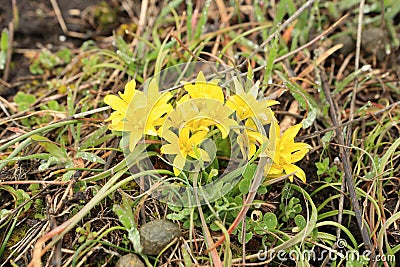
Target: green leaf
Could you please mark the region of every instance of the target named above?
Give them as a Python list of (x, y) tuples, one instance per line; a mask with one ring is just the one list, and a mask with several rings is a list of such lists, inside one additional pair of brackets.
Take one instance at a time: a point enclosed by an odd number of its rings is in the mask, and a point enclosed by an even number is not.
[(205, 29), (205, 25), (207, 21), (209, 8), (211, 3), (211, 0), (206, 0), (202, 9), (202, 12), (196, 28), (195, 33), (194, 39), (197, 40), (199, 39)]
[(8, 47), (9, 40), (9, 36), (8, 29), (6, 28), (4, 29), (3, 30), (1, 36), (0, 47), (1, 51), (7, 51)]
[(243, 177), (246, 179), (251, 179), (253, 178), (257, 168), (257, 165), (255, 164), (251, 164), (247, 166), (243, 174)]
[(71, 180), (72, 176), (73, 176), (74, 172), (75, 171), (71, 170), (63, 174), (62, 179), (62, 181), (67, 181)]
[(22, 92), (19, 92), (15, 95), (14, 100), (17, 103), (19, 111), (24, 111), (28, 109), (29, 109), (30, 105), (36, 102), (36, 98), (35, 96), (30, 94), (26, 94)]
[(65, 62), (63, 63), (69, 63), (71, 59), (71, 50), (67, 48), (65, 48), (57, 52), (57, 56)]
[(247, 194), (249, 191), (252, 179), (256, 171), (257, 167), (257, 165), (255, 164), (251, 164), (247, 166), (243, 174), (243, 178), (239, 183), (239, 190), (241, 193), (242, 194)]
[(43, 171), (46, 170), (51, 166), (55, 164), (58, 164), (59, 162), (60, 161), (56, 158), (51, 156), (49, 158), (41, 163), (38, 168), (39, 171)]
[(39, 135), (34, 135), (30, 138), (35, 141), (38, 141), (41, 146), (49, 153), (53, 156), (57, 158), (62, 161), (66, 161), (68, 157), (66, 152), (65, 148), (61, 148), (55, 144), (47, 138)]
[(82, 151), (78, 152), (77, 151), (76, 156), (77, 158), (81, 158), (88, 161), (93, 162), (97, 162), (103, 164), (107, 163), (100, 157), (92, 153), (86, 152), (80, 152)]
[(291, 184), (289, 183), (285, 183), (284, 188), (282, 190), (282, 196), (281, 194), (282, 201), (285, 200), (289, 200), (287, 199), (292, 198), (293, 194), (293, 192), (291, 188)]
[(268, 212), (264, 214), (263, 219), (264, 224), (267, 228), (269, 231), (273, 231), (277, 227), (278, 223), (277, 218), (275, 214), (271, 212)]
[(310, 105), (309, 108), (309, 110), (307, 114), (307, 117), (302, 121), (302, 125), (303, 129), (306, 129), (310, 127), (314, 122), (317, 116), (317, 112), (318, 112), (317, 108), (314, 108), (314, 107)]
[(64, 107), (59, 105), (59, 103), (55, 100), (51, 100), (47, 103), (48, 109), (56, 111), (65, 111), (63, 110), (64, 108)]
[(6, 209), (2, 209), (1, 211), (0, 209), (0, 219), (2, 219), (6, 217), (7, 216), (13, 212), (11, 211)]
[(113, 210), (117, 215), (119, 220), (128, 232), (128, 238), (132, 243), (135, 251), (139, 253), (142, 251), (142, 247), (140, 243), (140, 237), (134, 217), (132, 209), (132, 201), (129, 199), (124, 195), (122, 195), (122, 201), (123, 201), (122, 205), (116, 205), (118, 204), (113, 205)]
[(0, 70), (4, 70), (6, 62), (7, 62), (7, 58), (8, 42), (8, 31), (7, 29), (3, 29), (1, 36), (0, 47)]
[(301, 230), (305, 228), (307, 224), (306, 220), (305, 219), (302, 215), (296, 215), (295, 219), (295, 223), (299, 228)]
[(267, 62), (265, 70), (264, 79), (264, 84), (268, 84), (271, 83), (272, 77), (272, 72), (274, 65), (274, 61), (277, 55), (278, 49), (278, 44), (279, 40), (278, 35), (276, 35), (273, 41), (271, 46), (269, 46), (269, 50)]
[(107, 125), (105, 125), (97, 130), (86, 139), (80, 146), (80, 150), (85, 150), (83, 149), (94, 147), (99, 144), (103, 143), (115, 135), (110, 134), (103, 137), (101, 137), (108, 129)]
[(324, 135), (321, 139), (322, 143), (324, 147), (324, 148), (328, 146), (333, 137), (334, 132), (332, 131), (328, 131), (328, 132), (324, 134)]
[[(244, 244), (245, 243), (249, 242), (252, 238), (253, 237), (253, 233), (251, 232), (246, 232), (245, 235), (245, 240)], [(243, 241), (241, 232), (239, 232), (238, 239), (241, 244), (243, 244)]]
[(269, 191), (267, 191), (267, 187), (264, 185), (260, 185), (258, 189), (257, 190), (257, 194), (265, 194)]
[[(6, 185), (0, 185), (0, 191), (3, 190), (7, 191), (13, 198), (15, 202), (15, 208), (17, 208), (28, 200), (30, 200), (30, 197), (24, 190), (20, 189), (14, 189), (13, 187)], [(32, 203), (33, 202), (29, 201), (24, 205), (24, 211), (30, 210), (29, 209), (30, 207)], [(8, 212), (3, 212), (3, 217), (6, 213)]]
[(242, 195), (243, 194), (247, 194), (249, 192), (251, 181), (250, 179), (245, 179), (247, 178), (243, 179), (239, 182), (239, 189)]
[(167, 214), (166, 218), (170, 220), (175, 220), (179, 221), (185, 218), (185, 214), (184, 216), (182, 213), (169, 213), (171, 214)]
[(325, 158), (322, 162), (316, 162), (315, 165), (317, 168), (317, 175), (321, 175), (326, 173), (329, 166), (329, 158)]

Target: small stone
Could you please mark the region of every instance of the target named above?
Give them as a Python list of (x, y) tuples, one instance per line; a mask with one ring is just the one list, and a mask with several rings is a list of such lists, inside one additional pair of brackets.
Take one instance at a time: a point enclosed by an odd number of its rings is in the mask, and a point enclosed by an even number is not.
[(144, 264), (136, 254), (128, 254), (123, 256), (117, 261), (115, 267), (145, 267), (145, 265)]
[(368, 28), (362, 31), (361, 48), (362, 48), (364, 53), (369, 54), (374, 56), (378, 62), (383, 62), (386, 56), (386, 51), (385, 44), (389, 43), (388, 39), (388, 35), (387, 32), (380, 28)]
[(172, 241), (176, 238), (179, 238), (181, 235), (181, 230), (177, 224), (167, 220), (156, 220), (145, 224), (139, 229), (140, 238), (141, 244), (143, 248), (142, 253), (150, 255), (157, 255)]
[(343, 46), (339, 51), (339, 53), (343, 54), (345, 56), (349, 55), (350, 53), (355, 51), (355, 42), (351, 37), (351, 36), (347, 34), (344, 34), (339, 36), (335, 39), (334, 40), (334, 44), (343, 44)]

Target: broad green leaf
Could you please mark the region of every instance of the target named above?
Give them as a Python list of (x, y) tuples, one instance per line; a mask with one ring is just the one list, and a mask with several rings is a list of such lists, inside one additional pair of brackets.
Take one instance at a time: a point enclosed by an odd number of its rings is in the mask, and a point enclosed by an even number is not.
[(268, 84), (271, 83), (272, 77), (272, 72), (274, 65), (274, 61), (277, 55), (278, 49), (278, 44), (279, 40), (278, 35), (276, 35), (273, 41), (271, 46), (269, 46), (269, 50), (266, 67), (265, 69), (264, 80), (264, 84)]
[(263, 219), (265, 225), (269, 231), (274, 231), (272, 230), (276, 229), (278, 223), (277, 218), (275, 214), (271, 212), (268, 212), (264, 214)]
[(239, 189), (242, 195), (243, 194), (247, 194), (249, 191), (251, 183), (251, 180), (249, 179), (243, 178), (245, 179), (242, 179), (239, 183)]
[[(253, 237), (253, 233), (251, 232), (246, 232), (245, 235), (245, 240), (244, 244), (245, 243), (249, 242), (252, 238)], [(239, 232), (238, 239), (241, 244), (243, 244), (242, 236), (241, 232)]]
[(301, 230), (305, 228), (307, 224), (306, 220), (305, 219), (302, 215), (296, 215), (295, 219), (295, 223), (299, 228)]
[(6, 209), (2, 209), (1, 211), (0, 209), (0, 219), (2, 219), (6, 217), (7, 216), (13, 212), (11, 211)]
[(322, 145), (323, 143), (324, 148), (328, 146), (333, 137), (334, 132), (332, 131), (328, 131), (328, 132), (324, 134), (324, 135), (321, 139)]
[(255, 164), (251, 164), (247, 166), (243, 174), (243, 177), (246, 179), (251, 179), (253, 178), (257, 168), (257, 165)]
[(113, 205), (113, 210), (117, 215), (119, 219), (119, 220), (128, 232), (128, 238), (132, 243), (135, 251), (139, 253), (142, 251), (142, 247), (140, 243), (140, 237), (134, 217), (132, 209), (132, 201), (129, 199), (124, 195), (122, 195), (122, 201), (123, 201), (122, 205), (116, 205), (118, 204)]
[(67, 157), (68, 157), (66, 152), (65, 148), (61, 148), (52, 142), (52, 141), (45, 137), (38, 135), (34, 135), (30, 138), (35, 141), (38, 141), (41, 146), (49, 153), (53, 156), (59, 159), (59, 160), (66, 161)]

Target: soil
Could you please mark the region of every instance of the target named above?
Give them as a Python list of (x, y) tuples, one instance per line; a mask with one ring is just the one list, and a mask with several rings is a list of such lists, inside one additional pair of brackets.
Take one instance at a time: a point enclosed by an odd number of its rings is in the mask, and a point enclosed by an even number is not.
[[(30, 75), (28, 67), (33, 53), (37, 52), (44, 47), (52, 51), (56, 51), (66, 47), (70, 49), (78, 48), (83, 42), (90, 39), (99, 40), (103, 37), (112, 35), (113, 26), (119, 25), (121, 21), (128, 16), (120, 13), (119, 15), (116, 1), (93, 0), (79, 1), (81, 0), (53, 1), (58, 5), (58, 9), (52, 6), (52, 1), (48, 0), (17, 0), (16, 4), (18, 11), (18, 26), (14, 21), (13, 57), (10, 72), (10, 76), (7, 82), (11, 84), (14, 82), (22, 80)], [(10, 22), (13, 21), (13, 11), (12, 0), (5, 0), (0, 7), (0, 29), (8, 28)], [(0, 95), (6, 95), (15, 94), (16, 90), (5, 90), (0, 86)], [(59, 11), (62, 18), (65, 23), (67, 32), (64, 31), (60, 25), (62, 24), (60, 16), (57, 16), (55, 10)]]

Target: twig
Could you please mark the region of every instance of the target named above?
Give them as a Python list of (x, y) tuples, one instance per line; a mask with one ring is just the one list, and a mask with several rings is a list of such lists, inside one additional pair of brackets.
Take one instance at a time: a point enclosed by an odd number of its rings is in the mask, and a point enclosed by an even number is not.
[(291, 16), (274, 31), (256, 50), (251, 53), (249, 57), (248, 57), (241, 63), (237, 66), (237, 69), (239, 69), (248, 63), (248, 62), (251, 58), (262, 50), (276, 35), (284, 29), (290, 24), (308, 8), (316, 1), (314, 0), (309, 0), (301, 7)]
[(58, 5), (57, 0), (50, 0), (51, 3), (53, 8), (56, 15), (57, 20), (61, 28), (64, 33), (64, 34), (68, 35), (69, 30), (68, 29), (66, 24), (62, 15), (62, 13)]
[[(343, 211), (345, 194), (344, 195), (346, 188), (345, 183), (346, 182), (342, 181), (340, 192), (339, 202), (338, 209), (338, 215), (337, 220), (340, 225), (342, 224), (343, 215)], [(338, 227), (336, 233), (336, 240), (339, 240), (340, 238), (341, 232), (341, 228)], [(336, 243), (335, 245), (337, 245)]]
[(12, 54), (12, 50), (14, 34), (14, 21), (10, 21), (9, 23), (8, 30), (9, 28), (8, 43), (8, 47), (7, 52), (6, 63), (3, 75), (3, 80), (7, 82), (7, 81), (9, 78), (11, 62)]
[[(137, 37), (141, 37), (140, 36), (144, 27), (146, 23), (146, 16), (148, 8), (149, 2), (148, 0), (145, 0), (141, 1), (140, 15), (137, 29), (135, 34)], [(135, 47), (135, 49), (134, 53), (137, 54), (140, 46), (136, 45), (137, 44), (139, 40), (138, 38), (134, 38), (131, 43), (130, 46), (131, 47)]]
[[(352, 206), (354, 210), (355, 216), (357, 220), (358, 226), (360, 230), (364, 245), (367, 249), (373, 253), (371, 242), (367, 229), (364, 225), (363, 220), (362, 213), (357, 199), (351, 168), (349, 156), (349, 150), (345, 148), (345, 142), (343, 133), (341, 128), (337, 127), (335, 130), (337, 139), (340, 146), (339, 147), (340, 156), (343, 164), (344, 172), (344, 180), (347, 186), (348, 191), (350, 196)], [(317, 69), (317, 72), (320, 74), (322, 85), (323, 90), (330, 107), (331, 116), (334, 126), (339, 126), (339, 122), (337, 116), (337, 109), (334, 104), (328, 84), (327, 79), (325, 72), (321, 69)]]
[(196, 55), (191, 51), (190, 50), (190, 49), (186, 47), (183, 43), (174, 32), (171, 32), (171, 36), (181, 45), (183, 49), (187, 52), (194, 58), (199, 61), (206, 62), (208, 62), (205, 59), (201, 58)]
[(315, 137), (328, 132), (331, 131), (335, 130), (338, 128), (342, 128), (345, 126), (355, 123), (359, 122), (371, 116), (376, 116), (385, 112), (392, 110), (398, 106), (400, 106), (400, 101), (398, 101), (390, 105), (385, 108), (378, 111), (374, 113), (369, 113), (362, 117), (340, 124), (334, 126), (320, 131), (316, 131), (312, 134), (306, 135), (300, 137), (296, 137), (294, 141), (301, 141)]
[(291, 56), (308, 47), (312, 45), (318, 41), (323, 37), (332, 31), (336, 28), (342, 23), (349, 17), (349, 14), (347, 14), (343, 16), (327, 29), (320, 34), (316, 37), (307, 43), (300, 47), (282, 56), (277, 58), (274, 60), (274, 64), (283, 60)]
[[(212, 240), (211, 235), (207, 226), (207, 224), (201, 207), (198, 195), (197, 186), (194, 187), (194, 191), (196, 202), (198, 206), (198, 208), (199, 216), (201, 220), (202, 226), (204, 232), (204, 236), (208, 246), (211, 247), (205, 252), (209, 252), (213, 261), (214, 266), (221, 267), (222, 267), (222, 263), (217, 252), (216, 247)], [(193, 184), (197, 185), (198, 175), (200, 174), (196, 173), (195, 172), (193, 179)]]
[[(355, 73), (357, 73), (359, 68), (360, 52), (361, 48), (362, 26), (363, 17), (365, 0), (360, 1), (359, 11), (356, 46), (355, 61)], [(353, 121), (354, 115), (355, 103), (358, 86), (358, 75), (355, 75), (354, 82), (354, 87), (352, 93), (352, 97), (350, 105), (349, 121)], [(345, 181), (342, 181), (339, 203), (338, 224), (342, 224), (343, 206), (344, 201), (344, 197)], [(352, 138), (351, 139), (352, 134), (353, 124), (349, 124), (347, 131), (347, 140), (343, 140), (343, 142), (347, 141), (347, 146), (350, 146)], [(362, 217), (358, 218), (356, 212), (356, 216), (360, 229), (361, 230), (363, 229), (363, 222)], [(362, 231), (364, 243), (367, 244), (365, 238), (370, 242), (370, 239), (368, 235), (364, 236), (366, 231)], [(339, 240), (340, 236), (341, 229), (339, 227), (337, 230), (337, 240)], [(349, 154), (350, 152), (349, 147), (343, 147), (342, 150)], [(349, 160), (348, 158), (343, 162), (343, 166), (349, 165)], [(348, 184), (351, 177), (352, 176), (347, 176), (346, 180)], [(349, 184), (348, 186), (349, 193), (351, 193)], [(371, 244), (369, 244), (369, 248), (371, 251)], [(341, 132), (340, 127), (337, 131)], [(354, 184), (351, 179), (351, 184)], [(360, 213), (359, 216), (363, 216)], [(346, 160), (346, 165), (344, 163)], [(349, 168), (351, 166), (347, 166)], [(345, 170), (346, 173), (346, 167)]]
[(87, 35), (79, 32), (69, 31), (64, 19), (62, 15), (62, 13), (58, 5), (57, 0), (50, 0), (51, 3), (53, 8), (56, 15), (57, 20), (64, 34), (71, 37), (84, 39), (88, 37)]
[[(358, 23), (357, 32), (356, 50), (355, 57), (355, 68), (354, 73), (357, 73), (359, 69), (360, 57), (361, 46), (362, 30), (362, 26), (365, 0), (361, 0), (360, 2), (359, 11)], [(350, 122), (354, 117), (355, 103), (358, 86), (358, 75), (355, 75), (354, 81), (354, 85), (352, 93), (352, 97), (350, 107), (349, 118)], [(347, 133), (347, 145), (350, 145), (351, 139), (352, 129), (352, 125), (349, 125)]]

